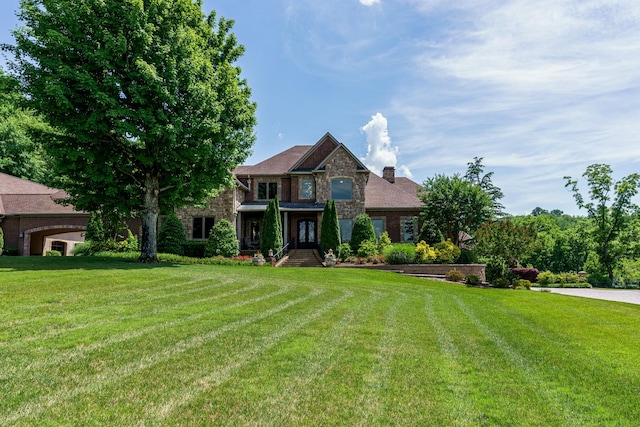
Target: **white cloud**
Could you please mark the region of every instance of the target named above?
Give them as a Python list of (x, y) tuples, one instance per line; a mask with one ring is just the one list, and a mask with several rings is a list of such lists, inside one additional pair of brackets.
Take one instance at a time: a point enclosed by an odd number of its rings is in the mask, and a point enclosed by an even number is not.
[[(398, 147), (393, 145), (388, 133), (388, 123), (386, 118), (380, 113), (376, 113), (367, 124), (360, 129), (366, 135), (367, 147), (367, 153), (365, 157), (361, 159), (370, 170), (381, 176), (384, 166), (391, 166), (396, 167), (397, 163), (397, 158), (399, 151)], [(405, 164), (400, 167), (400, 172), (409, 177), (413, 176), (410, 170)]]
[(440, 16), (455, 16), (438, 32), (422, 35), (414, 47), (411, 75), (396, 93), (386, 113), (395, 126), (394, 136), (414, 173), (429, 176), (439, 173), (464, 172), (466, 163), (476, 156), (483, 157), (488, 170), (495, 170), (495, 179), (506, 195), (504, 202), (510, 213), (526, 213), (536, 206), (575, 212), (575, 204), (562, 179), (566, 174), (578, 178), (590, 163), (608, 163), (622, 176), (637, 170), (640, 162), (640, 122), (636, 119), (640, 106), (640, 4), (637, 0), (492, 0), (456, 2), (455, 6), (439, 0), (406, 0), (414, 5), (424, 19), (436, 21)]
[(381, 0), (359, 0), (360, 3), (365, 6), (372, 6), (381, 2)]

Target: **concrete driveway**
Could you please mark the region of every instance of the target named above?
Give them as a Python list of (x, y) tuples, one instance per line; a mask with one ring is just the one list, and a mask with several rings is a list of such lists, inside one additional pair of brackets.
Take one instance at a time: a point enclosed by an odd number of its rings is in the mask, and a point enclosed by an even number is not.
[(640, 290), (601, 289), (577, 288), (531, 288), (538, 291), (544, 290), (554, 293), (566, 295), (598, 299), (636, 304), (640, 305)]

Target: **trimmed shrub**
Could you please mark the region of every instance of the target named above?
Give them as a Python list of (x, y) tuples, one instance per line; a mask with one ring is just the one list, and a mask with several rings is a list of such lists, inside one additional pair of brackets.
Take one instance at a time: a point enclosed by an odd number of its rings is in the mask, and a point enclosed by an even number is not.
[(338, 249), (337, 257), (341, 260), (347, 260), (352, 254), (351, 248), (350, 244), (345, 242), (340, 245)]
[(136, 252), (140, 251), (140, 243), (137, 237), (130, 231), (132, 230), (127, 229), (127, 237), (125, 240), (118, 242), (119, 248), (119, 252)]
[(17, 256), (19, 255), (19, 251), (18, 248), (4, 248), (2, 255), (9, 256)]
[(433, 263), (436, 259), (437, 255), (435, 249), (431, 247), (423, 240), (416, 245), (415, 252), (415, 262), (423, 264), (429, 264)]
[(440, 242), (435, 245), (436, 258), (436, 262), (444, 264), (450, 264), (455, 262), (459, 257), (461, 252), (460, 248), (453, 244), (449, 238), (448, 240)]
[(549, 271), (543, 271), (538, 274), (537, 279), (537, 284), (542, 287), (547, 287), (555, 282), (555, 274)]
[(84, 243), (79, 243), (74, 246), (72, 250), (72, 254), (75, 256), (80, 256), (91, 255), (92, 251), (92, 247), (91, 242), (82, 242)]
[(386, 248), (384, 252), (385, 259), (388, 264), (409, 264), (414, 262), (415, 258), (415, 254), (416, 246), (410, 243), (398, 244), (394, 244), (391, 246)]
[(508, 288), (510, 285), (510, 281), (507, 279), (503, 277), (502, 277), (495, 279), (492, 283), (494, 287), (499, 288)]
[(512, 268), (511, 271), (520, 279), (528, 280), (531, 283), (535, 283), (539, 274), (538, 270), (534, 268)]
[(270, 200), (265, 211), (263, 219), (263, 230), (260, 248), (261, 252), (267, 257), (269, 250), (273, 250), (273, 254), (279, 253), (283, 246), (282, 227), (281, 223), (278, 197)]
[(205, 257), (219, 256), (226, 257), (235, 257), (238, 253), (238, 242), (235, 230), (232, 223), (225, 219), (220, 219), (212, 228), (206, 244), (204, 253)]
[(530, 290), (531, 286), (531, 282), (529, 280), (523, 279), (519, 279), (516, 281), (515, 288), (516, 289), (523, 289)]
[(451, 270), (449, 270), (445, 275), (446, 280), (454, 282), (459, 282), (463, 281), (464, 277), (462, 273), (459, 271), (455, 269)]
[(184, 256), (194, 258), (204, 258), (204, 254), (206, 242), (202, 241), (188, 241), (183, 244)]
[(384, 231), (381, 235), (378, 240), (378, 250), (380, 254), (382, 254), (386, 248), (392, 245), (392, 244), (391, 240), (387, 231)]
[(328, 200), (325, 204), (322, 220), (320, 240), (320, 246), (326, 253), (331, 249), (337, 252), (341, 240), (339, 222), (335, 202), (334, 200)]
[(183, 224), (172, 210), (164, 220), (158, 234), (157, 249), (159, 253), (167, 253), (179, 255), (185, 255), (186, 234)]
[(53, 256), (57, 256), (58, 257), (62, 256), (61, 252), (56, 250), (48, 250), (47, 252), (46, 250), (45, 256), (49, 257)]
[(358, 249), (357, 256), (359, 257), (363, 257), (367, 258), (372, 257), (378, 255), (378, 248), (377, 244), (375, 240), (364, 240), (360, 245)]
[(481, 283), (480, 278), (476, 275), (470, 274), (465, 277), (465, 282), (467, 285), (476, 286), (480, 285)]
[(375, 232), (373, 224), (371, 218), (366, 214), (359, 214), (355, 219), (352, 230), (351, 242), (350, 242), (352, 250), (356, 254), (362, 243), (367, 240), (371, 240), (375, 241)]

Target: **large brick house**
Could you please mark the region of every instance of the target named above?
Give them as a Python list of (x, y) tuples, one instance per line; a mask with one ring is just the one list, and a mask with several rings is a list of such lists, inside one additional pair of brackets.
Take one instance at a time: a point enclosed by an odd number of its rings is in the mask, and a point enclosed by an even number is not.
[(83, 241), (89, 214), (85, 212), (78, 212), (71, 206), (64, 206), (56, 203), (55, 199), (67, 198), (67, 194), (63, 191), (5, 174), (0, 172), (0, 225), (4, 234), (4, 245), (5, 249), (17, 251), (19, 255), (43, 255), (48, 250), (55, 249), (66, 255), (70, 255), (75, 244)]
[(253, 166), (240, 166), (234, 171), (235, 185), (207, 203), (204, 207), (191, 207), (182, 209), (176, 213), (183, 223), (189, 240), (205, 240), (213, 224), (224, 217), (234, 224), (243, 250), (258, 249), (264, 212), (269, 200), (277, 196), (280, 202), (284, 241), (298, 248), (313, 247), (319, 242), (321, 219), (325, 201), (335, 199), (337, 208), (343, 241), (349, 241), (353, 222), (357, 214), (366, 213), (371, 217), (377, 234), (387, 231), (393, 242), (411, 242), (416, 240), (418, 231), (417, 219), (421, 203), (416, 194), (420, 186), (408, 178), (396, 177), (394, 167), (385, 167), (382, 178), (368, 170), (361, 161), (350, 152), (346, 146), (327, 133), (314, 145), (302, 145), (294, 146)]

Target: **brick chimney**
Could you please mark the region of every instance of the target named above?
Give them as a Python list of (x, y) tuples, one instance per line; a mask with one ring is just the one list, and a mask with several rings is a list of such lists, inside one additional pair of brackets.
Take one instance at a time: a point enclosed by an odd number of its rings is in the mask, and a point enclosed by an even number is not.
[(385, 166), (383, 170), (383, 178), (389, 182), (391, 183), (395, 183), (395, 167), (391, 166)]

